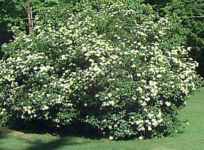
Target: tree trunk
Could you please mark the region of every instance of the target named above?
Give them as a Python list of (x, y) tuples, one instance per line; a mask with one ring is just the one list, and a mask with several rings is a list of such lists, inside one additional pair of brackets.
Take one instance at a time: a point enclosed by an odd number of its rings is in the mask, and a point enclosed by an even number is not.
[(26, 10), (28, 22), (28, 34), (32, 33), (33, 27), (33, 19), (32, 8), (32, 4), (31, 0), (27, 0), (26, 5)]

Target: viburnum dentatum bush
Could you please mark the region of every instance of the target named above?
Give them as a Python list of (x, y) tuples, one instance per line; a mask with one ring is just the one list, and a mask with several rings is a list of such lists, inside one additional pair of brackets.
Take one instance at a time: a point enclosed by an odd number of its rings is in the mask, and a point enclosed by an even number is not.
[[(174, 126), (176, 119), (176, 115), (179, 108), (185, 104), (185, 99), (196, 87), (198, 77), (195, 72), (197, 63), (192, 60), (188, 57), (188, 50), (180, 45), (179, 40), (175, 40), (173, 32), (173, 25), (169, 22), (167, 18), (158, 18), (153, 14), (148, 14), (144, 6), (139, 6), (136, 10), (123, 3), (106, 4), (100, 3), (100, 9), (97, 9), (92, 5), (81, 3), (72, 7), (62, 9), (50, 8), (42, 11), (36, 18), (36, 25), (33, 34), (29, 35), (19, 34), (13, 42), (3, 47), (4, 56), (0, 63), (0, 95), (2, 111), (1, 116), (5, 113), (12, 117), (24, 120), (42, 120), (50, 123), (57, 127), (66, 126), (77, 121), (88, 124), (93, 127), (98, 129), (101, 135), (107, 136), (111, 139), (117, 139), (133, 137), (148, 138), (160, 135), (167, 135)], [(141, 14), (138, 15), (138, 9)]]

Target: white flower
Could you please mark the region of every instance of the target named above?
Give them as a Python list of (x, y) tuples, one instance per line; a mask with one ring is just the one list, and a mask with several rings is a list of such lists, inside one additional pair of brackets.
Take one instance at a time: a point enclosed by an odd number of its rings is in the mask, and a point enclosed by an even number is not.
[(112, 93), (108, 93), (108, 97), (112, 97)]
[(158, 118), (161, 118), (162, 116), (162, 114), (160, 110), (159, 113), (157, 115)]
[(147, 105), (147, 103), (145, 101), (140, 104), (143, 106), (143, 107)]
[(49, 108), (47, 105), (43, 105), (42, 110), (48, 110)]
[(109, 101), (109, 104), (112, 106), (116, 105), (114, 104), (116, 103), (112, 100), (113, 101)]
[(169, 107), (171, 106), (171, 102), (167, 102), (169, 101), (165, 102), (165, 105)]
[(109, 140), (113, 140), (115, 138), (113, 136), (109, 136)]
[(151, 100), (149, 99), (151, 98), (147, 97), (146, 96), (145, 101), (149, 102)]
[(155, 77), (160, 78), (163, 76), (160, 74), (159, 74)]
[(141, 77), (141, 74), (139, 73), (135, 74), (138, 76), (136, 77)]
[(148, 126), (148, 131), (152, 131), (152, 127), (150, 126)]
[(68, 108), (69, 107), (72, 107), (74, 105), (71, 103), (67, 103)]
[(154, 114), (150, 113), (149, 112), (147, 116), (149, 117), (147, 118), (151, 118), (150, 119), (154, 117)]
[(143, 120), (137, 120), (136, 123), (138, 125), (143, 123)]
[(138, 91), (140, 93), (142, 93), (143, 89), (140, 87), (139, 87), (135, 90)]
[[(135, 68), (136, 68), (136, 65), (134, 64), (130, 67)], [(139, 77), (139, 76), (138, 75), (138, 77)]]
[(145, 131), (145, 129), (142, 125), (142, 127), (140, 127), (139, 126), (138, 131)]
[(152, 124), (155, 128), (156, 127), (160, 124), (156, 121), (158, 120), (152, 119)]

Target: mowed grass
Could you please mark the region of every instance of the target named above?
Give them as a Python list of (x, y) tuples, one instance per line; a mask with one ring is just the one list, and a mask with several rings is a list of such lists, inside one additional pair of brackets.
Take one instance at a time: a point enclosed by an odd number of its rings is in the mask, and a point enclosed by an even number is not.
[(189, 124), (185, 129), (183, 133), (177, 134), (173, 136), (159, 139), (143, 140), (114, 141), (110, 141), (106, 139), (95, 140), (81, 137), (76, 137), (70, 136), (61, 138), (56, 136), (54, 136), (47, 134), (28, 134), (16, 131), (5, 129), (5, 128), (0, 130), (0, 150), (204, 150), (204, 88), (202, 88), (196, 92), (189, 98), (187, 107), (182, 110), (179, 117), (182, 119), (188, 120)]

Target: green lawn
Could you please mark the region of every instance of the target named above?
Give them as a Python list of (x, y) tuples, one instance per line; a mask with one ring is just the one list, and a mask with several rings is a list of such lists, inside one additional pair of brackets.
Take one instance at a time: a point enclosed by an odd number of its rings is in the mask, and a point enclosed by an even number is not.
[(203, 150), (204, 148), (204, 88), (202, 88), (189, 98), (187, 107), (182, 110), (180, 117), (188, 120), (189, 124), (185, 129), (184, 133), (178, 134), (174, 136), (160, 139), (147, 140), (139, 141), (141, 140), (118, 141), (110, 141), (105, 139), (99, 140), (93, 140), (85, 138), (73, 137), (69, 137), (61, 138), (49, 135), (50, 134), (28, 134), (20, 132), (4, 129), (0, 129), (0, 150)]

